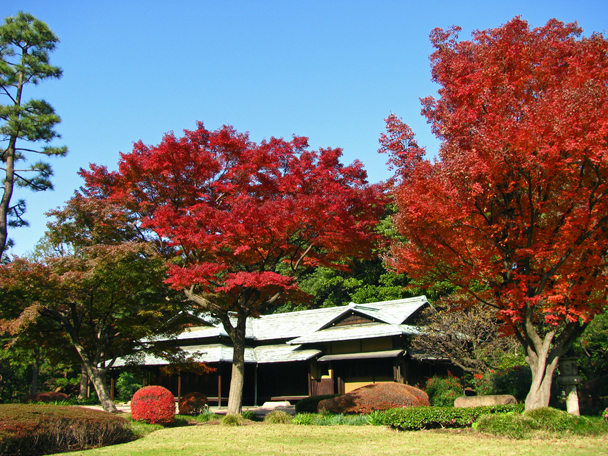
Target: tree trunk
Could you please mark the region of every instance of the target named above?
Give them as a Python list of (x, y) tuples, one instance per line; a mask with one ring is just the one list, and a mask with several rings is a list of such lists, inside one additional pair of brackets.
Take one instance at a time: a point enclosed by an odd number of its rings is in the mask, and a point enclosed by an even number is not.
[(115, 413), (119, 413), (111, 397), (106, 380), (107, 374), (107, 368), (100, 368), (94, 367), (85, 361), (85, 365), (87, 369), (89, 379), (90, 379), (94, 386), (99, 400), (102, 407), (106, 412)]
[(546, 357), (534, 365), (534, 363), (529, 363), (532, 374), (532, 384), (525, 401), (525, 409), (526, 411), (549, 406), (553, 374), (557, 366), (558, 358), (557, 356), (549, 363)]
[(82, 362), (81, 369), (81, 373), (78, 398), (82, 400), (83, 399), (88, 398), (88, 393), (87, 389), (88, 389), (89, 380), (87, 371), (86, 366)]
[(242, 410), (242, 403), (244, 383), (245, 357), (245, 335), (246, 317), (239, 315), (236, 328), (232, 331), (231, 338), (234, 346), (233, 353), (232, 373), (229, 394), (227, 414), (241, 414)]
[(32, 375), (31, 386), (30, 395), (34, 395), (38, 393), (39, 371), (40, 373), (40, 361), (37, 357), (34, 362), (32, 364)]

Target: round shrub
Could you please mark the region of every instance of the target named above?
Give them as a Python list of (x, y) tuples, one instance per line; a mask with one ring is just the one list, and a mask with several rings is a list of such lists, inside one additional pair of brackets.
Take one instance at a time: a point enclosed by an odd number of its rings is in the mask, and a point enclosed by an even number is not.
[(47, 402), (60, 402), (67, 401), (69, 398), (67, 394), (59, 392), (42, 392), (44, 393), (39, 393), (32, 395), (26, 397), (25, 401), (26, 403)]
[(206, 406), (208, 401), (207, 397), (203, 394), (198, 392), (193, 392), (187, 394), (180, 398), (179, 403), (179, 413), (182, 415), (198, 415), (206, 411), (207, 407)]
[(241, 426), (245, 424), (245, 420), (243, 418), (240, 414), (226, 414), (221, 420), (221, 424), (223, 425), (234, 426)]
[(165, 388), (160, 386), (147, 386), (137, 391), (132, 398), (131, 407), (131, 418), (135, 420), (145, 420), (152, 424), (157, 423), (165, 424), (173, 422), (175, 418), (175, 400), (173, 394)]
[(378, 383), (368, 385), (354, 390), (342, 396), (323, 400), (319, 402), (318, 409), (319, 412), (342, 413), (347, 413), (368, 414), (376, 410), (386, 410), (399, 407), (408, 407), (429, 406), (429, 401), (428, 396), (422, 391), (409, 385), (397, 383)]

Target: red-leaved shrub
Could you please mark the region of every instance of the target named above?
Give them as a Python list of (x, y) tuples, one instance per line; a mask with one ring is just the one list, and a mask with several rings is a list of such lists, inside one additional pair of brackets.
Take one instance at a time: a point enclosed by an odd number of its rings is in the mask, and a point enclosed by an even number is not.
[(38, 393), (33, 395), (30, 395), (25, 398), (25, 403), (36, 402), (59, 402), (64, 401), (69, 399), (68, 395), (60, 392), (46, 392), (42, 393)]
[(174, 421), (175, 411), (175, 399), (172, 393), (164, 387), (154, 385), (139, 389), (134, 395), (131, 402), (131, 418), (135, 420), (144, 420), (150, 423), (170, 423)]
[(201, 393), (197, 392), (192, 392), (187, 394), (180, 398), (179, 403), (179, 413), (182, 415), (199, 415), (205, 411), (205, 407), (208, 401), (206, 396)]
[(398, 383), (375, 383), (354, 390), (342, 396), (323, 400), (319, 402), (318, 409), (319, 412), (327, 411), (333, 413), (347, 413), (368, 414), (376, 410), (385, 410), (400, 407), (408, 407), (429, 406), (429, 399), (426, 393), (421, 390), (411, 386)]

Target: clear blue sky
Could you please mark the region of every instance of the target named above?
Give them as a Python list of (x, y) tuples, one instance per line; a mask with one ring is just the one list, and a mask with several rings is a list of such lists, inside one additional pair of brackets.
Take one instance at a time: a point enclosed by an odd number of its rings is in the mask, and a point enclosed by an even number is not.
[(389, 178), (385, 157), (378, 154), (378, 138), (390, 113), (395, 113), (413, 128), (430, 155), (435, 153), (439, 145), (420, 113), (419, 98), (436, 93), (437, 88), (430, 80), (429, 54), (433, 51), (427, 38), (434, 27), (462, 26), (461, 39), (468, 39), (472, 30), (498, 27), (519, 14), (534, 27), (544, 25), (551, 17), (566, 22), (577, 21), (587, 34), (607, 28), (608, 6), (607, 0), (495, 1), (431, 1), (423, 2), (380, 0), (357, 1), (335, 0), (215, 0), (211, 1), (103, 0), (6, 0), (0, 1), (0, 18), (13, 15), (20, 10), (29, 12), (48, 24), (61, 40), (50, 62), (63, 68), (64, 78), (25, 88), (25, 98), (45, 98), (63, 119), (57, 129), (63, 138), (55, 143), (69, 146), (69, 156), (53, 160), (55, 191), (35, 194), (19, 189), (15, 197), (26, 197), (30, 227), (10, 230), (9, 235), (17, 243), (11, 253), (21, 255), (32, 249), (45, 230), (45, 211), (62, 205), (82, 183), (76, 172), (94, 162), (115, 168), (120, 152), (129, 152), (135, 140), (157, 145), (165, 132), (173, 131), (179, 135), (200, 121), (213, 130), (226, 123), (243, 132), (248, 131), (255, 142), (272, 136), (290, 138), (293, 134), (310, 137), (311, 147), (342, 147), (346, 164), (358, 159), (364, 163), (372, 183)]

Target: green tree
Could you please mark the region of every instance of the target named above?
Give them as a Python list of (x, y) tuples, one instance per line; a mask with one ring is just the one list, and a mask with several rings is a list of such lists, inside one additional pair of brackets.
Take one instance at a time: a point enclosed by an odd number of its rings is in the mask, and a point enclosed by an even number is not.
[[(67, 147), (53, 147), (48, 144), (53, 140), (60, 137), (54, 129), (60, 118), (49, 103), (43, 100), (35, 99), (24, 101), (23, 90), (26, 84), (36, 84), (45, 79), (62, 77), (62, 69), (49, 64), (49, 54), (59, 40), (46, 24), (30, 14), (20, 12), (14, 17), (8, 17), (0, 28), (0, 95), (4, 95), (8, 103), (0, 105), (0, 140), (3, 144), (0, 148), (0, 165), (5, 174), (3, 181), (3, 193), (0, 202), (0, 258), (8, 243), (8, 227), (27, 226), (27, 222), (22, 218), (27, 206), (22, 198), (15, 203), (11, 203), (15, 186), (28, 188), (34, 191), (44, 191), (52, 188), (51, 180), (52, 170), (48, 163), (39, 161), (17, 168), (18, 163), (27, 161), (26, 154), (40, 154), (48, 156), (64, 156), (67, 152)], [(21, 140), (34, 145), (19, 148)], [(40, 142), (44, 144), (41, 148), (36, 147)]]
[(13, 335), (18, 335), (34, 327), (40, 316), (55, 323), (67, 337), (79, 356), (105, 410), (116, 413), (116, 407), (110, 397), (106, 381), (107, 374), (116, 359), (148, 348), (140, 339), (154, 335), (172, 335), (174, 326), (164, 324), (180, 309), (180, 303), (166, 299), (168, 290), (164, 283), (166, 269), (164, 259), (157, 254), (151, 244), (142, 240), (139, 232), (123, 212), (105, 201), (86, 198), (76, 195), (63, 210), (56, 210), (49, 213), (55, 220), (48, 224), (49, 228), (46, 238), (46, 245), (55, 247), (46, 251), (56, 252), (37, 261), (18, 258), (8, 264), (0, 266), (0, 294), (20, 308), (20, 316), (10, 321), (0, 321), (0, 326), (21, 325), (21, 331), (12, 330)]

